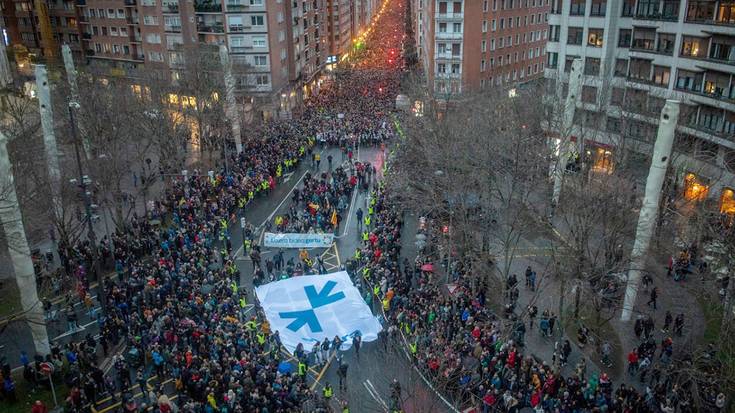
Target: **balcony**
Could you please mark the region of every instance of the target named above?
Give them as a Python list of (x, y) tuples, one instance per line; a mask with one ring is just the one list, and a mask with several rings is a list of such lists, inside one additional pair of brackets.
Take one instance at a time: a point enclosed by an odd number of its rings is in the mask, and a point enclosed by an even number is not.
[(222, 12), (222, 4), (209, 1), (197, 1), (194, 6), (195, 12), (200, 13), (218, 13)]
[(180, 25), (165, 25), (165, 31), (168, 32), (181, 32), (182, 26)]
[(231, 32), (243, 32), (251, 29), (251, 26), (247, 25), (237, 24), (233, 24), (228, 26), (228, 31)]
[(142, 38), (140, 34), (139, 33), (135, 33), (129, 37), (131, 43), (140, 43), (142, 42)]
[(86, 49), (85, 51), (85, 55), (88, 56), (93, 56), (95, 55), (95, 51), (92, 49)]
[(83, 33), (82, 34), (82, 38), (86, 40), (88, 40), (92, 38), (92, 34), (90, 33), (85, 32)]
[(136, 0), (124, 0), (124, 5), (128, 7), (132, 7), (136, 6)]
[(232, 53), (245, 53), (252, 50), (254, 48), (251, 46), (233, 46), (229, 48)]
[(86, 0), (76, 0), (76, 5), (79, 6), (86, 6)]
[(201, 33), (224, 33), (224, 25), (221, 23), (218, 24), (217, 23), (213, 24), (197, 24), (197, 31)]
[(436, 38), (439, 39), (456, 39), (458, 40), (463, 38), (463, 33), (461, 32), (437, 32), (436, 34)]
[(136, 16), (129, 16), (126, 18), (128, 25), (138, 25), (139, 23), (139, 18)]
[(463, 13), (437, 13), (436, 15), (436, 19), (463, 19)]
[(250, 7), (250, 5), (242, 4), (243, 3), (238, 3), (232, 2), (234, 3), (227, 3), (226, 5), (227, 11), (232, 12), (238, 12), (247, 11)]
[(82, 23), (88, 23), (88, 17), (82, 14), (79, 14), (78, 19), (79, 22)]
[(163, 13), (178, 13), (179, 11), (179, 4), (177, 3), (169, 3), (163, 5)]
[(714, 2), (699, 0), (690, 0), (687, 6), (687, 10), (685, 18), (686, 22), (694, 23), (720, 25), (731, 26), (735, 26), (735, 1), (728, 1)]

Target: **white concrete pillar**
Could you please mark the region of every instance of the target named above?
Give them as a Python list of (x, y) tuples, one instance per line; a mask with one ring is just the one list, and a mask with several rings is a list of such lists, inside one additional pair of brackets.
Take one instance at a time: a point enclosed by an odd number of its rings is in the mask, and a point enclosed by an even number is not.
[(559, 200), (562, 188), (563, 179), (567, 164), (573, 152), (574, 147), (571, 141), (571, 136), (574, 126), (573, 121), (577, 103), (579, 102), (582, 88), (582, 82), (583, 66), (581, 58), (578, 58), (573, 61), (569, 79), (568, 93), (565, 100), (559, 133), (560, 144), (559, 144), (557, 160), (554, 166), (554, 182), (552, 200), (553, 205), (558, 205)]
[(76, 102), (78, 99), (78, 93), (77, 74), (74, 63), (71, 50), (68, 44), (64, 44), (62, 47), (62, 54), (63, 60), (72, 98)]
[[(76, 70), (71, 50), (68, 44), (64, 44), (62, 47), (62, 55), (65, 69), (70, 90), (70, 101), (80, 104), (79, 99), (78, 79), (78, 74)], [(86, 133), (84, 133), (82, 125), (78, 125), (82, 138), (82, 142), (86, 159), (91, 159), (91, 143)]]
[(11, 165), (7, 148), (7, 137), (0, 131), (0, 187), (2, 191), (0, 198), (0, 223), (3, 227), (14, 272), (23, 312), (23, 318), (26, 322), (31, 333), (36, 353), (44, 356), (50, 353), (50, 347), (44, 317), (43, 306), (37, 295), (36, 279), (30, 250), (23, 225), (22, 216), (18, 202)]
[(643, 201), (640, 212), (634, 245), (631, 255), (631, 260), (621, 317), (621, 321), (630, 321), (636, 300), (641, 276), (646, 260), (646, 256), (657, 218), (663, 184), (670, 159), (679, 115), (679, 101), (668, 99), (661, 113), (657, 137), (654, 145), (651, 165), (647, 179)]
[(236, 148), (238, 154), (242, 152), (241, 125), (239, 116), (236, 105), (235, 94), (235, 80), (232, 74), (232, 69), (229, 55), (227, 47), (224, 45), (220, 45), (219, 51), (221, 63), (223, 67), (226, 101), (225, 109), (227, 118), (229, 119), (231, 125), (233, 138), (235, 142)]
[(40, 64), (35, 66), (35, 72), (37, 88), (37, 92), (45, 152), (52, 194), (52, 198), (55, 214), (56, 212), (58, 217), (61, 210), (60, 183), (60, 169), (59, 165), (57, 143), (54, 130), (53, 114), (50, 91), (46, 66)]
[(11, 85), (13, 82), (12, 72), (7, 55), (6, 45), (2, 36), (2, 32), (0, 29), (0, 87), (5, 87)]

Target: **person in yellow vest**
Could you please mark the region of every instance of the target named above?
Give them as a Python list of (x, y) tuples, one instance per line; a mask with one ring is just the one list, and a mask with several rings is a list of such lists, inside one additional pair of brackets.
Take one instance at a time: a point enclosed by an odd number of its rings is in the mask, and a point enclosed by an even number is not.
[(304, 383), (306, 382), (306, 376), (308, 369), (308, 367), (305, 362), (301, 359), (298, 362), (298, 375), (300, 380)]
[(368, 207), (368, 215), (373, 215), (374, 211), (374, 207), (372, 205)]
[(386, 298), (383, 298), (382, 302), (383, 308), (384, 311), (386, 312), (390, 310), (390, 300)]
[(326, 404), (329, 405), (330, 401), (333, 396), (333, 390), (329, 382), (327, 382), (323, 390), (323, 396)]
[(361, 252), (359, 248), (356, 248), (355, 250), (354, 257), (356, 260), (360, 260), (361, 256)]
[(282, 176), (282, 166), (280, 163), (277, 167), (276, 173), (276, 177), (279, 178)]
[(266, 340), (265, 336), (266, 335), (261, 332), (260, 332), (256, 334), (256, 337), (259, 345), (263, 346), (264, 345)]
[(370, 268), (366, 266), (367, 267), (364, 267), (362, 271), (363, 275), (363, 277), (365, 280), (369, 280), (370, 278)]
[(371, 223), (371, 218), (369, 215), (364, 217), (364, 224), (366, 228), (369, 228)]
[(373, 294), (378, 298), (380, 298), (380, 286), (376, 284), (373, 288)]
[(366, 246), (369, 240), (369, 232), (367, 231), (363, 231), (362, 236), (362, 240)]

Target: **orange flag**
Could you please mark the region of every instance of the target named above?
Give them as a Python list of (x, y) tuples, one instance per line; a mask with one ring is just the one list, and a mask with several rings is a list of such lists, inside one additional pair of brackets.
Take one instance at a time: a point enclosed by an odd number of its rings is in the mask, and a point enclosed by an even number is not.
[(335, 226), (337, 225), (337, 215), (336, 210), (334, 210), (330, 220), (334, 227)]

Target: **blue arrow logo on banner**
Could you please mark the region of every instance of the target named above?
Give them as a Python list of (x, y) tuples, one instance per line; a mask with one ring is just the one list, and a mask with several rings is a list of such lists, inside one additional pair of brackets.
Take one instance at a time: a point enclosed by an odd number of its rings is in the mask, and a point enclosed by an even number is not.
[(314, 333), (322, 332), (323, 330), (316, 316), (315, 312), (311, 309), (305, 310), (279, 313), (279, 316), (284, 319), (295, 319), (286, 327), (295, 332), (308, 323), (310, 330)]
[(328, 305), (345, 298), (345, 294), (340, 291), (333, 295), (329, 295), (337, 284), (335, 281), (328, 281), (319, 293), (317, 293), (314, 285), (304, 287), (305, 292), (310, 303), (313, 309)]
[(323, 330), (313, 309), (325, 306), (346, 298), (345, 294), (341, 291), (331, 295), (330, 294), (337, 284), (335, 281), (328, 281), (322, 288), (321, 292), (317, 292), (314, 285), (305, 286), (304, 289), (308, 300), (312, 308), (307, 310), (294, 311), (288, 312), (280, 312), (279, 316), (284, 319), (295, 319), (286, 328), (295, 332), (304, 326), (308, 324), (310, 330), (314, 333), (322, 332)]

